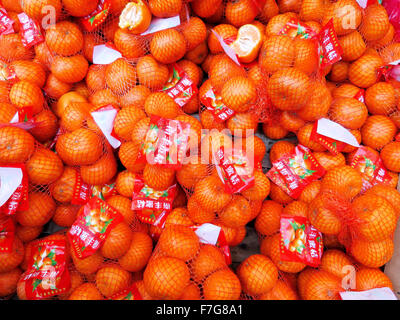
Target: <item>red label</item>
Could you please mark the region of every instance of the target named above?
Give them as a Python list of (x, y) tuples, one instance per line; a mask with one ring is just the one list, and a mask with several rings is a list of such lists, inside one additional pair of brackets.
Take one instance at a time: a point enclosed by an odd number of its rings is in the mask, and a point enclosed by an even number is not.
[(214, 90), (211, 88), (207, 91), (204, 96), (200, 97), (200, 99), (202, 103), (213, 115), (215, 120), (220, 123), (225, 121), (229, 119), (235, 115), (235, 111), (231, 110), (230, 108), (226, 107), (222, 100), (221, 96), (215, 94)]
[(317, 267), (320, 266), (323, 249), (322, 233), (313, 227), (307, 218), (301, 216), (283, 215), (282, 214), (280, 223), (281, 243), (280, 245), (281, 253), (280, 257), (282, 261), (301, 262), (313, 267)]
[(363, 180), (363, 184), (362, 193), (369, 189), (373, 186), (377, 184), (388, 184), (392, 178), (384, 166), (383, 162), (378, 154), (376, 154), (367, 148), (362, 145), (357, 151), (353, 157), (351, 164), (351, 166), (361, 173)]
[(70, 276), (66, 264), (66, 244), (65, 240), (37, 240), (32, 246), (29, 266), (28, 270), (23, 274), (22, 279), (25, 283), (25, 288), (27, 299), (36, 300), (46, 298), (67, 292), (71, 286)]
[(320, 70), (324, 70), (326, 66), (331, 65), (341, 60), (341, 56), (343, 52), (343, 50), (340, 45), (338, 41), (338, 37), (334, 29), (332, 18), (322, 29), (320, 33), (316, 36), (318, 40), (319, 44), (320, 68)]
[(187, 104), (194, 96), (198, 91), (197, 87), (195, 86), (193, 82), (189, 77), (179, 65), (175, 63), (175, 64), (169, 66), (170, 75), (169, 79), (167, 83), (161, 91), (165, 92), (181, 107)]
[(73, 195), (71, 202), (71, 204), (81, 205), (85, 204), (90, 200), (91, 194), (91, 186), (83, 181), (80, 173), (78, 169), (76, 169), (76, 183), (74, 188)]
[(68, 233), (68, 237), (77, 256), (82, 259), (91, 255), (99, 249), (110, 232), (115, 226), (123, 220), (123, 216), (117, 211), (98, 197), (94, 197), (86, 204), (75, 222), (72, 226)]
[(190, 130), (190, 124), (181, 121), (162, 118), (158, 116), (152, 115), (148, 131), (147, 131), (144, 143), (142, 143), (140, 152), (138, 157), (138, 161), (146, 161), (150, 164), (164, 167), (174, 169), (180, 169), (187, 150)]
[(378, 79), (381, 81), (386, 81), (393, 80), (400, 81), (400, 60), (397, 60), (387, 65), (383, 66), (378, 69)]
[(142, 222), (163, 227), (165, 221), (169, 213), (172, 209), (172, 204), (176, 195), (176, 184), (163, 191), (157, 191), (144, 184), (143, 177), (137, 176), (135, 180), (134, 189), (132, 200), (132, 210), (136, 211), (138, 217)]
[(345, 147), (347, 145), (345, 142), (339, 141), (321, 134), (317, 133), (318, 121), (315, 121), (314, 125), (313, 126), (310, 138), (310, 140), (317, 142), (322, 145), (329, 151), (333, 154), (336, 155), (340, 153)]
[(297, 37), (305, 39), (311, 39), (315, 37), (316, 33), (307, 25), (299, 20), (295, 18), (292, 18), (281, 30), (278, 35), (288, 35), (288, 36), (293, 38)]
[(360, 89), (354, 97), (356, 99), (363, 103), (365, 103), (365, 91), (364, 89)]
[(15, 164), (11, 165), (2, 165), (2, 167), (17, 168), (21, 169), (23, 174), (22, 181), (15, 191), (7, 201), (0, 209), (0, 213), (10, 216), (15, 214), (17, 210), (21, 211), (25, 211), (29, 208), (28, 193), (28, 175), (26, 174), (25, 165), (23, 164)]
[(222, 182), (224, 183), (226, 192), (232, 194), (241, 192), (250, 188), (254, 186), (254, 165), (250, 163), (250, 161), (244, 151), (235, 149), (231, 149), (226, 152), (222, 146), (215, 154), (215, 163), (217, 164), (216, 168), (219, 176)]
[(23, 12), (23, 13), (18, 14), (18, 18), (20, 22), (21, 26), (20, 27), (20, 33), (22, 38), (22, 42), (25, 47), (29, 48), (40, 43), (44, 41), (44, 38), (37, 24), (29, 17)]
[(80, 19), (80, 21), (84, 27), (88, 32), (92, 31), (105, 21), (109, 13), (110, 7), (111, 9), (111, 0), (100, 0), (98, 6), (95, 11), (90, 14), (87, 16)]
[(284, 155), (277, 161), (273, 162), (271, 170), (267, 174), (271, 181), (276, 184), (292, 198), (297, 199), (300, 195), (304, 188), (312, 182), (322, 177), (327, 172), (318, 162), (309, 150), (309, 149), (299, 144), (293, 151)]
[(115, 294), (108, 299), (110, 300), (143, 300), (141, 295), (135, 283), (133, 283), (129, 288), (125, 289), (120, 292)]
[(0, 253), (8, 253), (12, 251), (12, 249), (15, 233), (15, 227), (14, 223), (11, 218), (6, 219), (1, 222), (0, 223)]
[(0, 7), (0, 36), (3, 35), (11, 34), (15, 32), (13, 28), (14, 21), (10, 18), (9, 17), (5, 8)]
[(5, 62), (1, 60), (0, 61), (0, 81), (6, 81), (12, 83), (12, 84), (18, 82), (19, 80), (13, 67), (9, 65)]

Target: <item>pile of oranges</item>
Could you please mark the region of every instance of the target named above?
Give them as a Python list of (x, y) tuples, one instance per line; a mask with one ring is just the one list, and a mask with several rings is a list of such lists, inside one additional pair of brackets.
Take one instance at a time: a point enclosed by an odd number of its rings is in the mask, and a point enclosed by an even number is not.
[[(396, 251), (393, 240), (400, 211), (400, 193), (396, 190), (400, 171), (400, 43), (390, 15), (379, 1), (327, 0), (0, 0), (0, 299), (124, 300), (239, 300), (291, 300), (342, 299), (342, 291), (355, 293), (378, 288), (395, 288), (383, 269)], [(250, 227), (258, 234), (259, 251), (233, 266), (229, 248), (241, 245)], [(316, 128), (322, 119), (341, 131), (323, 134)], [(287, 240), (281, 219), (304, 221), (295, 223)], [(313, 251), (309, 230), (314, 230), (321, 250)], [(8, 189), (16, 178), (18, 171), (22, 177), (10, 194)], [(289, 249), (296, 259), (284, 255), (285, 243)], [(304, 256), (308, 254), (318, 261), (312, 264)], [(49, 235), (49, 224), (59, 230)], [(348, 287), (344, 279), (353, 276)]]

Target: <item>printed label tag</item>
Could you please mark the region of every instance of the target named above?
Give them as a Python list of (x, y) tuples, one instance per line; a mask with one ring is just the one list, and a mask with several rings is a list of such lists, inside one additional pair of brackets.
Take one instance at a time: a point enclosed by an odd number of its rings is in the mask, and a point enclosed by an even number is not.
[(151, 188), (145, 184), (142, 176), (137, 176), (135, 179), (134, 190), (132, 198), (132, 210), (135, 210), (140, 221), (151, 225), (163, 227), (166, 219), (172, 208), (172, 204), (176, 195), (176, 184), (163, 191), (158, 191)]
[(175, 63), (175, 64), (169, 66), (170, 77), (167, 83), (161, 91), (163, 91), (166, 93), (181, 107), (185, 105), (197, 94), (198, 90), (192, 81), (184, 71), (179, 65)]
[(6, 81), (11, 83), (12, 84), (13, 84), (19, 81), (19, 80), (13, 67), (0, 59), (0, 81)]
[(138, 157), (138, 162), (146, 161), (151, 164), (173, 169), (179, 169), (182, 167), (182, 163), (187, 151), (190, 132), (190, 124), (181, 121), (162, 118), (158, 116), (152, 115), (150, 121), (149, 128), (146, 134), (145, 140), (142, 144)]
[(90, 14), (87, 16), (80, 19), (80, 21), (84, 28), (89, 32), (94, 30), (95, 29), (105, 21), (109, 13), (110, 7), (111, 9), (112, 0), (100, 0), (98, 6), (95, 11)]
[(361, 173), (363, 180), (363, 187), (361, 192), (364, 192), (369, 189), (373, 186), (377, 184), (388, 184), (392, 178), (384, 166), (383, 162), (379, 155), (374, 153), (366, 147), (361, 146), (357, 151), (353, 157), (351, 164), (351, 166)]
[(133, 283), (130, 287), (119, 292), (110, 297), (109, 300), (143, 300), (141, 295), (135, 283)]
[(237, 55), (235, 51), (230, 45), (231, 44), (237, 39), (235, 38), (229, 38), (225, 39), (220, 36), (215, 30), (211, 30), (219, 42), (224, 51), (237, 65), (242, 66)]
[(26, 173), (24, 164), (15, 164), (11, 165), (3, 165), (0, 168), (0, 212), (8, 216), (15, 214), (17, 210), (23, 211), (28, 209), (29, 205), (28, 198), (28, 177)]
[(39, 26), (29, 17), (23, 12), (23, 13), (18, 14), (18, 18), (20, 22), (21, 26), (20, 27), (20, 33), (22, 38), (22, 42), (25, 47), (29, 48), (36, 45), (41, 43), (44, 41), (44, 37), (41, 32)]
[(12, 252), (12, 248), (14, 240), (15, 234), (15, 226), (13, 220), (10, 218), (8, 218), (0, 222), (0, 253), (7, 253)]
[(307, 25), (299, 20), (295, 18), (292, 18), (281, 30), (278, 35), (286, 35), (292, 38), (294, 38), (298, 37), (304, 39), (310, 39), (314, 38), (317, 34)]
[(344, 300), (398, 300), (394, 293), (393, 292), (389, 287), (385, 287), (381, 288), (376, 288), (364, 291), (349, 291), (341, 292), (339, 293), (343, 301)]
[(271, 181), (276, 184), (292, 198), (297, 199), (300, 195), (304, 188), (312, 182), (322, 177), (327, 172), (318, 162), (309, 149), (299, 144), (293, 151), (284, 155), (277, 161), (273, 162), (271, 170), (267, 174)]
[(216, 94), (212, 87), (205, 94), (205, 95), (200, 97), (200, 99), (203, 105), (211, 112), (214, 117), (215, 120), (220, 123), (224, 122), (229, 119), (235, 115), (235, 111), (234, 111), (227, 107), (225, 105), (222, 101), (222, 97), (221, 96)]
[(363, 103), (365, 103), (365, 89), (360, 89), (356, 95), (353, 97)]
[(22, 280), (25, 284), (26, 297), (31, 300), (36, 300), (46, 298), (67, 292), (71, 286), (70, 276), (66, 264), (66, 244), (65, 240), (44, 240), (36, 240), (32, 246), (29, 266), (31, 267), (24, 273)]
[(320, 70), (324, 70), (328, 65), (331, 65), (341, 60), (341, 55), (343, 54), (343, 50), (338, 41), (338, 37), (334, 29), (333, 22), (332, 18), (322, 29), (320, 33), (316, 36), (319, 42), (320, 69)]
[(121, 142), (114, 130), (114, 123), (118, 110), (114, 106), (110, 105), (105, 106), (100, 108), (90, 113), (91, 114), (95, 122), (98, 126), (112, 147), (116, 150), (121, 144)]
[(232, 194), (241, 192), (254, 186), (254, 164), (251, 163), (244, 151), (235, 149), (230, 149), (225, 151), (224, 147), (222, 147), (215, 152), (214, 156), (217, 172), (222, 182), (224, 183), (226, 192)]
[(378, 79), (382, 81), (388, 81), (393, 79), (397, 81), (400, 81), (400, 60), (397, 60), (392, 62), (387, 65), (383, 66), (378, 69)]
[(77, 257), (81, 259), (89, 256), (95, 253), (99, 249), (110, 232), (116, 225), (123, 221), (123, 216), (112, 207), (98, 197), (94, 197), (86, 204), (75, 222), (72, 226), (68, 233), (68, 237), (75, 253), (76, 253)]
[(318, 267), (321, 262), (321, 259), (323, 251), (322, 233), (312, 226), (308, 219), (302, 216), (282, 215), (280, 223), (281, 243), (280, 247), (281, 251), (281, 260), (286, 261), (301, 262), (313, 267)]
[(122, 58), (122, 54), (114, 48), (109, 44), (100, 44), (102, 45), (98, 45), (94, 46), (93, 51), (93, 64), (102, 65), (107, 65), (112, 63), (121, 58)]
[(8, 15), (6, 10), (2, 7), (0, 7), (0, 36), (3, 35), (11, 34), (15, 32), (13, 26), (14, 22)]

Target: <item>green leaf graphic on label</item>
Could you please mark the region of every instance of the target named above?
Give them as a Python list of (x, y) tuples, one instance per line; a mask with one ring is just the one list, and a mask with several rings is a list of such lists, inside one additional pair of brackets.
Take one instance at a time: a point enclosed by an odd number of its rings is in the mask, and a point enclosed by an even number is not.
[(103, 234), (104, 234), (107, 229), (107, 228), (111, 223), (114, 219), (113, 218), (105, 222), (105, 224), (103, 228), (100, 233)]
[(32, 292), (34, 292), (41, 283), (43, 281), (40, 279), (35, 279), (33, 283), (33, 288)]
[(131, 300), (133, 296), (133, 295), (130, 291), (127, 295), (127, 297), (126, 295), (124, 299), (127, 300)]

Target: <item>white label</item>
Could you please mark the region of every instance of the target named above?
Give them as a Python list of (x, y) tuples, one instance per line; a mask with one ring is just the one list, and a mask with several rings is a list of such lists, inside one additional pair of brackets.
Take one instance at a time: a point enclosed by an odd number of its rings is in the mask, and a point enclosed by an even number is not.
[(383, 287), (385, 288), (377, 288), (369, 290), (356, 292), (356, 291), (341, 292), (340, 295), (343, 301), (344, 300), (397, 300), (396, 296), (395, 295), (391, 289), (387, 287)]
[(221, 229), (221, 227), (209, 223), (205, 223), (197, 228), (197, 230), (195, 230), (196, 235), (198, 236), (201, 243), (216, 245)]
[(19, 121), (19, 114), (17, 111), (16, 113), (11, 120), (10, 123), (18, 123)]
[(232, 48), (227, 44), (225, 42), (223, 38), (214, 30), (212, 30), (213, 34), (216, 36), (224, 51), (237, 65), (241, 66), (236, 53), (233, 48)]
[(151, 23), (149, 27), (145, 32), (141, 33), (142, 36), (145, 35), (151, 34), (157, 32), (167, 29), (175, 27), (180, 25), (180, 16), (178, 15), (173, 17), (167, 18), (154, 18)]
[(365, 9), (367, 6), (368, 0), (356, 0), (356, 1), (359, 5), (361, 8)]
[(118, 148), (121, 144), (121, 142), (117, 139), (111, 135), (115, 118), (118, 112), (115, 108), (111, 108), (110, 109), (97, 111), (92, 112), (91, 114), (94, 120), (99, 127), (110, 144), (114, 149)]
[(347, 143), (348, 144), (355, 147), (361, 147), (352, 133), (345, 128), (339, 124), (328, 119), (323, 118), (318, 120), (317, 127), (317, 133), (330, 138)]
[(96, 64), (103, 65), (107, 65), (112, 63), (117, 60), (117, 59), (122, 58), (122, 54), (116, 50), (113, 49), (103, 44), (101, 45), (94, 46), (93, 53), (93, 63)]
[(23, 174), (21, 168), (4, 167), (0, 167), (0, 207), (4, 205), (13, 194), (21, 183), (22, 182)]

